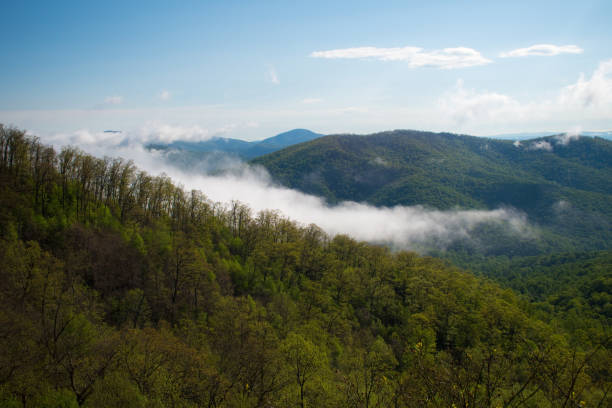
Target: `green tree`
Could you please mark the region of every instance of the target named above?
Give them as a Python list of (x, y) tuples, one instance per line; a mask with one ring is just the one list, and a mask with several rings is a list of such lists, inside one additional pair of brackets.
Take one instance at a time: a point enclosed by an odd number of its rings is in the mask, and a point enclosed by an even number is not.
[(296, 333), (289, 333), (285, 340), (281, 343), (281, 350), (289, 369), (290, 376), (293, 377), (294, 384), (297, 391), (297, 405), (302, 408), (310, 405), (310, 401), (309, 397), (312, 392), (310, 386), (313, 381), (321, 372), (323, 368), (327, 363), (327, 356), (319, 347), (300, 334)]

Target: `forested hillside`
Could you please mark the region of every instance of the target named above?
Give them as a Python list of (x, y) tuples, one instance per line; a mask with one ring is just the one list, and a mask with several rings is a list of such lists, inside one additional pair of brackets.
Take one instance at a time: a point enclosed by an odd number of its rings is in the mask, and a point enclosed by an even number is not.
[(324, 197), (331, 203), (348, 200), (387, 206), (420, 204), (441, 209), (464, 208), (496, 208), (500, 206), (511, 206), (526, 213), (530, 222), (543, 228), (539, 243), (526, 248), (514, 248), (514, 252), (529, 256), (551, 251), (609, 249), (612, 228), (612, 142), (599, 138), (560, 135), (526, 141), (520, 143), (445, 133), (435, 133), (404, 130), (366, 135), (334, 135), (290, 147), (252, 161), (265, 166), (275, 179), (287, 186)]
[(531, 303), (534, 312), (543, 319), (561, 326), (578, 336), (589, 336), (594, 327), (612, 327), (612, 251), (597, 251), (593, 252), (570, 252), (535, 256), (510, 258), (506, 256), (474, 258), (475, 257), (462, 257), (454, 253), (450, 257), (456, 264), (468, 267), (477, 274), (486, 276), (498, 282), (504, 287), (509, 287)]
[(344, 236), (329, 237), (314, 225), (300, 226), (274, 212), (253, 213), (241, 203), (212, 204), (200, 191), (185, 192), (165, 176), (152, 177), (122, 159), (98, 159), (71, 147), (58, 152), (17, 130), (0, 126), (0, 403), (3, 407), (163, 407), (284, 407), (288, 406), (387, 407), (545, 407), (610, 406), (610, 326), (592, 327), (586, 337), (538, 319), (529, 306), (512, 292), (434, 259), (361, 243)]

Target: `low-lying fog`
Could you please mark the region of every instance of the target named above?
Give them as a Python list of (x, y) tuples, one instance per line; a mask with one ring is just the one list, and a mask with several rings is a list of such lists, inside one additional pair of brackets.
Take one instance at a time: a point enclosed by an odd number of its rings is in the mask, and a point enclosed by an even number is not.
[(274, 182), (264, 168), (251, 166), (235, 158), (216, 154), (195, 162), (176, 164), (176, 153), (172, 161), (167, 153), (144, 148), (145, 140), (139, 137), (131, 138), (125, 134), (93, 133), (80, 131), (70, 135), (56, 135), (42, 138), (43, 142), (53, 144), (58, 150), (65, 145), (77, 146), (85, 151), (98, 157), (120, 157), (133, 160), (138, 167), (153, 175), (164, 173), (188, 190), (195, 189), (200, 190), (212, 201), (226, 203), (236, 200), (248, 205), (255, 213), (265, 209), (278, 210), (283, 215), (305, 225), (314, 223), (331, 235), (346, 234), (358, 240), (389, 244), (396, 248), (409, 249), (421, 248), (434, 242), (436, 247), (443, 248), (457, 239), (468, 238), (475, 228), (485, 223), (492, 223), (504, 226), (506, 232), (515, 234), (519, 238), (529, 237), (532, 233), (523, 214), (508, 208), (501, 208), (493, 210), (453, 210), (441, 211), (418, 206), (379, 207), (353, 202), (345, 202), (331, 206), (320, 198), (284, 187)]

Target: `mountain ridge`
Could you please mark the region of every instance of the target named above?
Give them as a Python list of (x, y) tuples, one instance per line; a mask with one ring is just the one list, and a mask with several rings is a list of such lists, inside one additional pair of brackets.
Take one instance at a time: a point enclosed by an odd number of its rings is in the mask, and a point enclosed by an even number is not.
[(559, 135), (564, 134), (578, 134), (582, 136), (596, 137), (600, 137), (605, 139), (612, 140), (612, 131), (591, 131), (569, 132), (564, 133), (554, 132), (543, 132), (524, 132), (514, 133), (500, 134), (485, 136), (493, 139), (512, 140), (525, 140), (542, 137)]
[[(497, 278), (510, 290), (437, 259), (360, 242), (345, 235), (329, 236), (315, 225), (301, 225), (271, 210), (254, 214), (249, 207), (235, 201), (224, 205), (210, 201), (202, 192), (187, 192), (165, 175), (151, 176), (124, 159), (98, 158), (68, 146), (59, 153), (21, 131), (0, 127), (0, 288), (0, 369), (3, 381), (0, 391), (0, 407), (212, 406), (381, 406), (414, 407), (416, 402), (423, 406), (469, 406), (477, 407), (508, 406), (513, 399), (533, 401), (532, 407), (609, 406), (610, 372), (610, 252), (569, 254), (511, 262), (499, 258)], [(372, 398), (361, 405), (364, 382)], [(306, 383), (307, 399), (299, 391)]]
[(306, 129), (296, 128), (262, 140), (256, 141), (246, 141), (238, 139), (230, 138), (215, 137), (204, 141), (196, 142), (183, 141), (179, 140), (167, 144), (159, 143), (151, 143), (146, 146), (149, 149), (165, 151), (176, 150), (199, 153), (204, 153), (223, 152), (247, 160), (285, 148), (295, 144), (306, 142), (324, 136)]
[(580, 236), (579, 242), (588, 242), (586, 249), (602, 249), (608, 246), (606, 237), (612, 232), (612, 211), (608, 203), (612, 200), (612, 142), (601, 138), (555, 135), (518, 142), (447, 133), (396, 130), (366, 135), (331, 135), (297, 145), (254, 159), (250, 163), (263, 165), (275, 180), (288, 187), (323, 197), (332, 204), (342, 201), (357, 201), (379, 206), (410, 205), (423, 205), (440, 209), (467, 208), (496, 208), (500, 206), (510, 206), (526, 213), (531, 221), (554, 229), (559, 237)]

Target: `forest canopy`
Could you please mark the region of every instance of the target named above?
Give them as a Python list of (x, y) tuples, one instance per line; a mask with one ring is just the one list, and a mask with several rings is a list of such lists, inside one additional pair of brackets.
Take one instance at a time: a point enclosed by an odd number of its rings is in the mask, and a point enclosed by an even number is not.
[[(330, 237), (315, 225), (300, 225), (271, 210), (257, 213), (239, 202), (213, 203), (201, 191), (185, 191), (166, 176), (153, 176), (138, 170), (132, 162), (117, 158), (96, 158), (70, 146), (58, 152), (21, 130), (0, 126), (0, 405), (10, 407), (204, 407), (454, 407), (543, 407), (610, 406), (612, 356), (610, 352), (609, 299), (595, 299), (603, 305), (593, 324), (578, 330), (558, 322), (566, 316), (537, 306), (512, 291), (434, 258), (362, 243), (343, 235)], [(609, 284), (609, 279), (593, 282), (603, 297)], [(523, 265), (516, 275), (504, 274), (516, 287)], [(568, 292), (570, 304), (577, 293)]]

